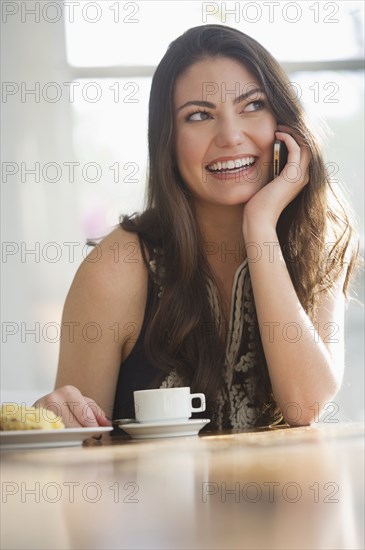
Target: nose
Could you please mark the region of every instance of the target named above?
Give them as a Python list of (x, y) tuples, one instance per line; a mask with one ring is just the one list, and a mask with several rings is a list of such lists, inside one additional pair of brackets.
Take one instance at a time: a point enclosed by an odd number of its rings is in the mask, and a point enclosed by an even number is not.
[(217, 147), (226, 148), (232, 148), (237, 146), (241, 144), (245, 139), (245, 133), (242, 120), (238, 120), (236, 116), (230, 116), (221, 119), (217, 125), (215, 142)]

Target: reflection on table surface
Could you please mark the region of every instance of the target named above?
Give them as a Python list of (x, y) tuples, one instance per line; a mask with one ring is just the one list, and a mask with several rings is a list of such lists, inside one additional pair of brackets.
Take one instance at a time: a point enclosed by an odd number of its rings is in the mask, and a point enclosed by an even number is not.
[(364, 515), (364, 430), (361, 424), (319, 424), (309, 427), (272, 429), (253, 432), (206, 433), (198, 437), (181, 437), (138, 441), (120, 437), (103, 436), (103, 441), (90, 440), (82, 447), (5, 451), (1, 453), (2, 517), (1, 549), (120, 549), (196, 549), (364, 549), (363, 519)]

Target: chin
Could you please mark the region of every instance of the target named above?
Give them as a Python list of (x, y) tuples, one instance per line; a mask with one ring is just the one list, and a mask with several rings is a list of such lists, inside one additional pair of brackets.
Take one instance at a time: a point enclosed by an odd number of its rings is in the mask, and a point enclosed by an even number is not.
[(237, 187), (231, 189), (224, 193), (220, 193), (219, 196), (215, 195), (215, 199), (219, 201), (222, 204), (234, 206), (240, 204), (245, 204), (262, 189), (263, 186), (255, 189), (241, 188)]

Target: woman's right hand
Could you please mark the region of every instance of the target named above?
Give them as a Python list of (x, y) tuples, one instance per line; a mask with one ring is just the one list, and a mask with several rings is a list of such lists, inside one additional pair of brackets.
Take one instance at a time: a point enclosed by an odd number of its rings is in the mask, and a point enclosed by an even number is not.
[(105, 413), (95, 401), (90, 398), (83, 396), (76, 386), (68, 385), (59, 388), (39, 399), (32, 405), (35, 407), (40, 407), (51, 410), (58, 416), (62, 418), (66, 428), (92, 427), (105, 426), (111, 426), (111, 420), (106, 417)]

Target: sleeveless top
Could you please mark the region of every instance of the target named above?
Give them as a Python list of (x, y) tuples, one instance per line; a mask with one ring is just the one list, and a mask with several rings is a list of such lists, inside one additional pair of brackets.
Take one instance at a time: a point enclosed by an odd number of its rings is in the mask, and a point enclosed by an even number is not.
[[(230, 315), (226, 347), (226, 360), (222, 367), (224, 383), (218, 393), (214, 416), (215, 428), (220, 429), (254, 427), (263, 413), (255, 395), (256, 379), (254, 375), (258, 362), (254, 339), (257, 322), (252, 290), (247, 261), (246, 258), (236, 270), (232, 290)], [(155, 387), (168, 388), (190, 385), (180, 378), (177, 372), (171, 371), (160, 385), (156, 386), (153, 381), (161, 372), (149, 362), (144, 351), (144, 338), (147, 326), (153, 312), (153, 303), (154, 285), (157, 285), (157, 296), (160, 297), (163, 291), (156, 276), (158, 269), (158, 256), (162, 251), (154, 249), (155, 256), (149, 261), (148, 292), (144, 319), (138, 339), (128, 357), (121, 363), (115, 396), (113, 418), (135, 418), (133, 395), (133, 391)], [(210, 278), (207, 287), (208, 297), (218, 328), (221, 322), (218, 298), (218, 289)], [(209, 414), (199, 413), (192, 416), (210, 418)]]

